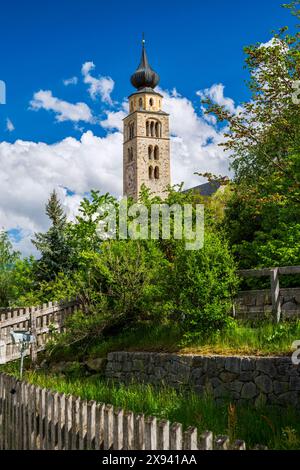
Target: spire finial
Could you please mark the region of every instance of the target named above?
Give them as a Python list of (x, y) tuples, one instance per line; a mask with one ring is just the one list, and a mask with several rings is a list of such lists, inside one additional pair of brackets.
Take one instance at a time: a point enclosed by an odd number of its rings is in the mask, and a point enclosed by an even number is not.
[(159, 77), (157, 73), (153, 71), (149, 64), (146, 52), (145, 43), (145, 35), (143, 31), (142, 36), (142, 51), (140, 64), (135, 72), (131, 77), (131, 82), (133, 86), (139, 90), (145, 89), (147, 88), (152, 90), (158, 85), (159, 81)]

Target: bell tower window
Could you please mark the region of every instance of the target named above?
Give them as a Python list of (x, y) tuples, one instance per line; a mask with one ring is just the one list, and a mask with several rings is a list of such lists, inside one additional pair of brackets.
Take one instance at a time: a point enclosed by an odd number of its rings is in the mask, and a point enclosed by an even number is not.
[(142, 110), (143, 108), (143, 102), (142, 98), (139, 98), (139, 109)]
[(155, 179), (159, 179), (159, 168), (157, 165), (154, 170), (154, 177)]
[(154, 160), (159, 160), (159, 150), (158, 146), (155, 146), (154, 149)]
[(149, 160), (152, 160), (153, 148), (151, 145), (148, 147), (148, 156)]
[(130, 140), (134, 138), (134, 123), (132, 122), (133, 123), (129, 123), (128, 128), (128, 139)]
[(128, 148), (128, 163), (131, 163), (133, 160), (133, 150), (132, 148)]
[(153, 98), (150, 98), (149, 103), (150, 107), (152, 107), (154, 103), (153, 100)]
[(154, 137), (155, 135), (155, 123), (152, 121), (151, 120), (150, 129), (151, 133), (151, 137)]
[(149, 179), (153, 179), (153, 168), (151, 165), (149, 168)]
[(155, 125), (155, 135), (157, 138), (161, 137), (161, 126), (160, 122), (156, 122)]

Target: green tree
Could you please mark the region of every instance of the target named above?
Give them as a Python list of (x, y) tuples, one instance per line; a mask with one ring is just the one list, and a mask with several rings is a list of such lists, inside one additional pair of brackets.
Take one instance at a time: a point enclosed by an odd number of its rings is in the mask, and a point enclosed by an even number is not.
[[(220, 123), (225, 123), (227, 128), (224, 147), (231, 152), (231, 165), (235, 173), (233, 197), (229, 200), (225, 214), (225, 225), (233, 250), (242, 267), (257, 267), (288, 264), (300, 264), (300, 232), (299, 228), (300, 206), (300, 105), (296, 99), (295, 84), (299, 79), (300, 67), (300, 33), (289, 34), (287, 26), (276, 33), (270, 45), (256, 44), (245, 48), (246, 56), (246, 65), (250, 73), (248, 85), (252, 98), (240, 107), (238, 111), (231, 113), (223, 106), (219, 106), (209, 100), (205, 101), (208, 113), (214, 113), (218, 118)], [(300, 19), (299, 0), (287, 6), (296, 18)]]
[(173, 311), (177, 320), (182, 326), (187, 340), (193, 340), (198, 337), (209, 336), (219, 332), (231, 323), (230, 315), (234, 298), (237, 288), (236, 266), (225, 239), (218, 233), (207, 228), (205, 234), (204, 246), (202, 250), (186, 251), (184, 243), (178, 242), (175, 248), (174, 259), (167, 278), (169, 293), (169, 297), (173, 303)]
[(36, 276), (38, 281), (50, 281), (54, 279), (59, 272), (67, 272), (71, 269), (72, 263), (72, 252), (71, 243), (67, 235), (67, 220), (57, 195), (56, 191), (53, 191), (46, 206), (46, 213), (52, 223), (49, 229), (46, 233), (36, 233), (35, 238), (32, 242), (42, 255), (36, 266)]
[(6, 307), (10, 305), (15, 299), (14, 278), (14, 270), (15, 264), (19, 258), (19, 253), (13, 249), (13, 247), (8, 235), (7, 232), (1, 231), (0, 234), (0, 307)]

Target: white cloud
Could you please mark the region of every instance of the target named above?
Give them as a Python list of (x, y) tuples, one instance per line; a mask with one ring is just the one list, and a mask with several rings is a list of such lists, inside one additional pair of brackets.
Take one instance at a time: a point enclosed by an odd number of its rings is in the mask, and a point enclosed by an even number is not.
[(11, 132), (15, 130), (15, 127), (12, 121), (8, 118), (6, 120), (6, 130), (10, 132)]
[(40, 90), (34, 94), (33, 98), (30, 102), (30, 109), (35, 110), (46, 109), (44, 110), (53, 111), (55, 114), (56, 120), (59, 122), (70, 120), (76, 122), (82, 121), (92, 123), (93, 119), (92, 111), (86, 103), (80, 102), (74, 104), (57, 98), (53, 96), (51, 91), (47, 90)]
[(111, 77), (101, 76), (97, 78), (93, 77), (90, 72), (95, 69), (95, 64), (92, 62), (85, 62), (82, 66), (82, 74), (84, 78), (84, 83), (88, 84), (89, 86), (88, 90), (90, 95), (92, 99), (96, 99), (98, 95), (103, 102), (112, 105), (113, 103), (111, 96), (112, 90), (113, 92), (115, 82)]
[[(51, 145), (19, 140), (12, 143), (0, 142), (0, 228), (21, 230), (21, 240), (14, 244), (25, 254), (35, 252), (29, 240), (34, 232), (46, 230), (48, 226), (48, 220), (44, 213), (44, 208), (51, 191), (56, 187), (69, 218), (74, 218), (79, 203), (83, 196), (92, 189), (98, 189), (102, 192), (109, 192), (117, 196), (122, 195), (122, 120), (128, 111), (128, 103), (124, 100), (117, 110), (103, 109), (107, 117), (99, 124), (109, 132), (103, 137), (97, 137), (90, 131), (83, 133), (80, 139), (70, 137)], [(201, 108), (196, 109), (191, 101), (174, 90), (170, 92), (158, 89), (164, 96), (163, 109), (170, 114), (172, 183), (176, 184), (184, 181), (186, 188), (202, 183), (200, 178), (194, 175), (195, 171), (228, 174), (228, 156), (218, 144), (223, 140), (222, 131), (211, 121), (204, 117)], [(65, 102), (53, 97), (51, 92), (42, 92), (35, 93), (33, 107), (37, 109), (44, 108), (55, 112), (57, 120), (71, 119), (77, 121), (91, 119), (92, 114), (89, 108), (83, 116), (76, 106)], [(217, 95), (221, 100), (223, 95)]]
[(220, 106), (224, 106), (231, 114), (235, 114), (239, 113), (242, 109), (240, 106), (236, 107), (233, 99), (224, 96), (224, 90), (225, 88), (223, 84), (214, 84), (209, 88), (195, 92), (202, 99), (210, 98), (213, 102)]
[(206, 120), (202, 113), (198, 114), (191, 101), (181, 95), (175, 90), (168, 92), (160, 90), (164, 97), (163, 106), (165, 111), (170, 114), (171, 147), (171, 169), (172, 183), (176, 184), (184, 182), (186, 188), (192, 187), (199, 184), (204, 181), (194, 174), (196, 172), (208, 172), (227, 175), (230, 173), (228, 169), (229, 165), (228, 156), (219, 145), (224, 139), (222, 131), (217, 129), (214, 125)]
[(100, 120), (100, 125), (105, 129), (109, 130), (109, 131), (113, 130), (117, 130), (121, 132), (123, 128), (123, 119), (125, 118), (129, 111), (128, 101), (124, 100), (119, 111), (115, 111), (105, 110), (106, 117), (107, 118), (101, 121)]
[(76, 85), (78, 82), (78, 77), (74, 76), (73, 77), (63, 80), (63, 84), (66, 86), (72, 85)]
[[(14, 143), (0, 142), (0, 226), (8, 230), (14, 228), (23, 230), (22, 247), (23, 253), (27, 254), (34, 249), (30, 243), (30, 238), (34, 232), (48, 229), (48, 220), (44, 213), (44, 208), (51, 191), (56, 188), (69, 216), (73, 217), (80, 200), (88, 192), (93, 188), (105, 192), (109, 191), (116, 195), (121, 194), (122, 190), (122, 134), (118, 132), (113, 133), (103, 138), (97, 137), (89, 130), (79, 140), (69, 137), (58, 143), (51, 145), (18, 140)], [(67, 187), (72, 191), (72, 195), (68, 195)]]

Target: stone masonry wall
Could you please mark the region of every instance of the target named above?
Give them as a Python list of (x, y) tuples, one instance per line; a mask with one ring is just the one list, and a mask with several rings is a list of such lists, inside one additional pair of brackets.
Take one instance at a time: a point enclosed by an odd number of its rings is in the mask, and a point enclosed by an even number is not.
[(290, 357), (274, 357), (270, 358), (256, 357), (232, 357), (185, 355), (133, 352), (109, 352), (105, 373), (107, 378), (115, 379), (122, 382), (128, 383), (132, 380), (157, 385), (163, 383), (176, 388), (192, 389), (201, 395), (206, 390), (210, 390), (217, 402), (229, 398), (236, 402), (248, 402), (256, 404), (261, 403), (284, 405), (291, 404), (300, 407), (300, 366), (293, 365)]
[[(240, 318), (253, 319), (272, 316), (272, 302), (270, 289), (263, 290), (241, 291), (238, 296), (235, 303), (236, 313), (237, 317)], [(300, 288), (282, 288), (280, 291), (280, 300), (282, 312), (282, 318), (285, 319), (296, 316), (300, 316)]]

